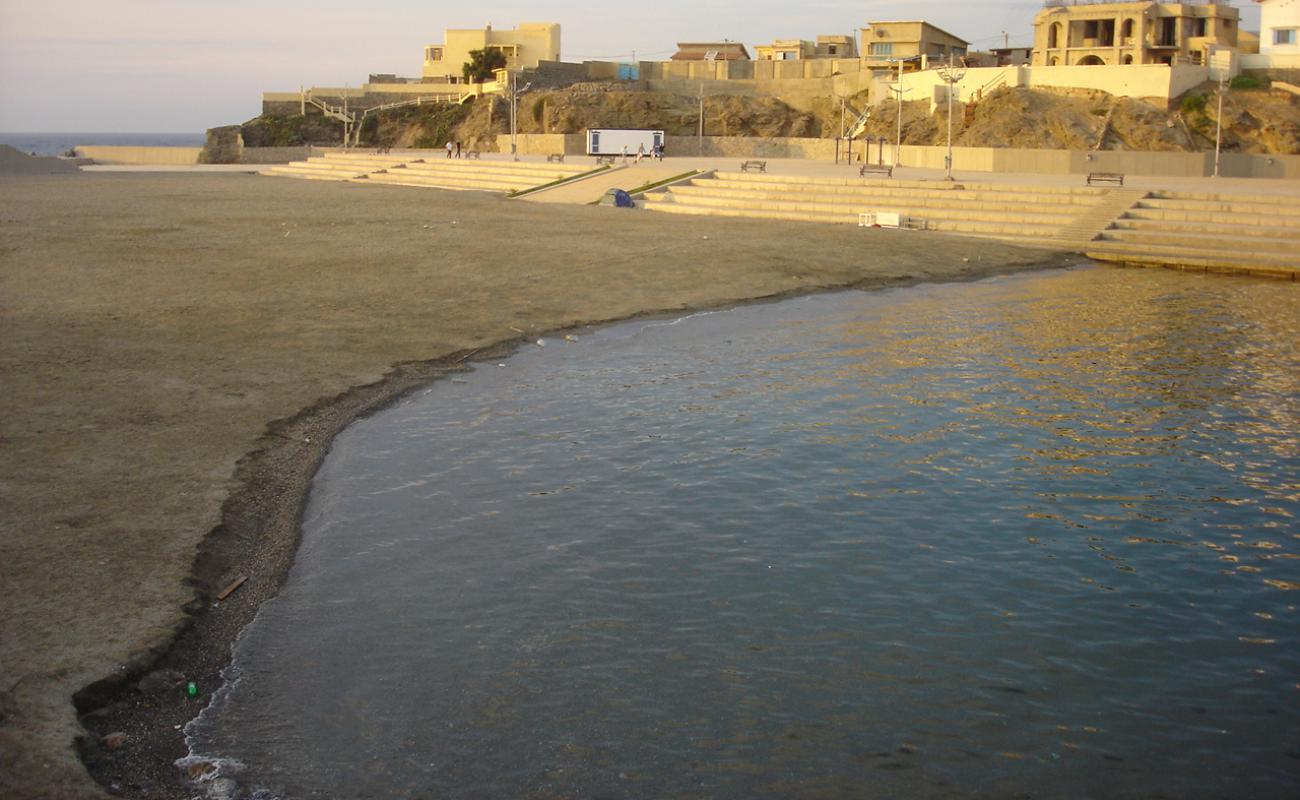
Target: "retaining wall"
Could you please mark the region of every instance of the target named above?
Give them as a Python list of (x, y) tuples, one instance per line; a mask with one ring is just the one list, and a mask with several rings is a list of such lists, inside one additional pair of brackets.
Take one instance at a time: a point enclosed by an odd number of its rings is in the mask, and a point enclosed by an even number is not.
[[(1094, 172), (1119, 172), (1129, 175), (1207, 177), (1213, 174), (1214, 153), (1038, 150), (1030, 149), (954, 147), (954, 170), (969, 172), (993, 172), (1066, 175)], [(694, 136), (669, 136), (666, 144), (669, 157), (788, 158), (834, 161), (836, 153), (835, 139), (733, 137), (705, 136), (702, 143)], [(1270, 156), (1223, 153), (1220, 173), (1224, 177), (1300, 179), (1300, 156)], [(517, 151), (522, 155), (542, 155), (562, 152), (568, 155), (585, 155), (585, 134), (519, 134)], [(899, 159), (903, 166), (944, 170), (946, 147), (902, 146)], [(854, 141), (854, 161), (859, 161), (865, 151), (873, 164), (883, 152), (879, 144)], [(499, 152), (509, 152), (510, 136), (502, 135), (497, 138)], [(884, 163), (893, 163), (893, 146), (887, 142), (883, 148)]]
[(201, 147), (142, 147), (120, 146), (78, 146), (74, 148), (77, 156), (93, 159), (96, 163), (115, 165), (156, 165), (185, 166), (198, 164)]
[[(1214, 153), (1143, 152), (1121, 151), (1081, 151), (954, 147), (953, 152), (953, 170), (968, 171), (1044, 174), (1086, 174), (1090, 172), (1116, 172), (1132, 175), (1187, 177), (1209, 177), (1214, 172)], [(1300, 179), (1300, 156), (1269, 156), (1223, 153), (1220, 162), (1220, 173), (1222, 177)], [(900, 149), (900, 163), (905, 166), (944, 170), (947, 150), (943, 147), (905, 146)], [(886, 163), (892, 158), (892, 147), (887, 144), (884, 149)]]

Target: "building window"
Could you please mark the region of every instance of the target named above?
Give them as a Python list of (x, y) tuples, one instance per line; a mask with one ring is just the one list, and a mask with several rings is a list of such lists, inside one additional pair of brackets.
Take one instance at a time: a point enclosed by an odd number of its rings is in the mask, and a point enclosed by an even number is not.
[(1206, 18), (1197, 18), (1193, 20), (1191, 36), (1196, 37), (1205, 37), (1207, 30), (1207, 22)]
[(1133, 38), (1135, 25), (1133, 19), (1129, 19), (1124, 21), (1121, 35), (1123, 40), (1129, 41)]
[(795, 60), (796, 56), (794, 52), (789, 51), (785, 51), (781, 53), (782, 60)]
[(893, 54), (892, 43), (870, 43), (870, 54), (880, 56), (888, 56)]
[(1273, 44), (1278, 45), (1292, 45), (1296, 44), (1296, 39), (1297, 29), (1275, 29), (1274, 32)]
[(1054, 49), (1058, 47), (1058, 45), (1061, 27), (1060, 23), (1054, 23), (1049, 29), (1048, 48)]
[(443, 52), (442, 48), (428, 48), (426, 52), (426, 60), (431, 61), (441, 61), (443, 57)]
[(829, 45), (828, 50), (829, 55), (837, 55), (837, 45)]

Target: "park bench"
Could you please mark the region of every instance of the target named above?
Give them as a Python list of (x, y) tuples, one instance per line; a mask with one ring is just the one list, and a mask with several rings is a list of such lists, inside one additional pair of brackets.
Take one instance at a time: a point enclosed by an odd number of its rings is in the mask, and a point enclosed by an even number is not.
[(611, 154), (609, 155), (596, 155), (595, 157), (597, 165), (604, 164), (608, 164), (612, 165), (616, 162), (617, 156)]
[(742, 163), (740, 168), (742, 172), (747, 172), (754, 170), (762, 173), (766, 173), (766, 168), (767, 162), (762, 160), (747, 160)]
[(1125, 177), (1123, 173), (1104, 172), (1090, 172), (1087, 177), (1086, 182), (1089, 185), (1100, 182), (1107, 182), (1116, 183), (1123, 187)]
[(464, 158), (467, 159), (472, 159), (481, 160), (481, 155), (480, 151), (476, 150), (469, 150), (465, 151)]
[(562, 153), (553, 153), (547, 155), (547, 163), (563, 163), (566, 156)]
[(866, 163), (860, 168), (859, 173), (860, 177), (864, 177), (869, 174), (883, 174), (888, 177), (892, 177), (893, 166), (885, 164), (876, 164)]

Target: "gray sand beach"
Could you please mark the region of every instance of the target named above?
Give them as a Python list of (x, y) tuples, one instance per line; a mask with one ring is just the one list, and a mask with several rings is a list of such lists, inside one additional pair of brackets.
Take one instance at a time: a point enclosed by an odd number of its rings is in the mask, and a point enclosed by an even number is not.
[[(178, 796), (181, 777), (170, 762), (184, 748), (178, 726), (202, 708), (234, 636), (263, 599), (273, 595), (293, 553), (303, 492), (333, 433), (350, 420), (482, 353), (502, 354), (557, 330), (642, 315), (666, 314), (832, 289), (974, 279), (999, 273), (1075, 263), (1079, 258), (986, 241), (891, 230), (657, 215), (617, 209), (515, 202), (484, 194), (214, 174), (0, 176), (0, 444), (0, 576), (0, 797), (102, 797), (83, 762), (78, 739), (97, 774), (127, 796)], [(215, 603), (215, 595), (240, 575), (249, 579), (227, 602)], [(187, 699), (176, 676), (198, 682), (199, 697)], [(118, 724), (127, 736), (105, 747), (100, 736)], [(130, 687), (152, 673), (145, 693)]]

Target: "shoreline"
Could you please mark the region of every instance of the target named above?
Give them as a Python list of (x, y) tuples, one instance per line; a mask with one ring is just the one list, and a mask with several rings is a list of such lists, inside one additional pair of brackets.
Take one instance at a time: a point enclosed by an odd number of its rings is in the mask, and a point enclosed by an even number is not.
[[(479, 358), (501, 358), (541, 335), (592, 325), (768, 302), (811, 293), (958, 281), (1086, 263), (1081, 255), (950, 237), (713, 220), (665, 220), (584, 207), (558, 209), (445, 192), (277, 181), (249, 176), (93, 176), (11, 182), (0, 246), (15, 254), (5, 280), (14, 300), (0, 309), (15, 335), (0, 353), (14, 386), (3, 433), (19, 455), (0, 472), (24, 500), (15, 514), (13, 608), (6, 608), (4, 672), (18, 679), (0, 692), (0, 750), (14, 766), (0, 781), (18, 796), (103, 797), (84, 770), (113, 791), (133, 797), (175, 796), (192, 790), (172, 761), (187, 754), (180, 728), (206, 704), (237, 635), (288, 574), (300, 536), (299, 518), (315, 470), (342, 427)], [(42, 531), (57, 526), (64, 539), (57, 560), (41, 560)], [(69, 238), (43, 209), (78, 217), (88, 232)], [(441, 249), (429, 250), (429, 219), (461, 225), (436, 233)], [(285, 207), (312, 208), (312, 218), (278, 224)], [(241, 575), (249, 580), (214, 608), (212, 597)], [(70, 505), (79, 492), (95, 499), (83, 515)], [(529, 243), (522, 262), (500, 243)], [(137, 362), (140, 385), (117, 376)], [(78, 434), (92, 408), (97, 430)], [(54, 337), (59, 349), (45, 353), (35, 344)], [(189, 680), (198, 683), (198, 698), (184, 696)], [(71, 747), (80, 720), (79, 761)], [(114, 512), (138, 528), (119, 528)]]
[[(640, 320), (670, 319), (689, 314), (780, 302), (793, 298), (846, 291), (878, 291), (935, 282), (916, 280), (817, 287), (711, 306), (648, 311), (621, 318), (590, 321), (534, 333), (426, 362), (396, 365), (380, 382), (358, 386), (284, 420), (271, 421), (257, 448), (240, 461), (236, 476), (240, 487), (225, 501), (221, 524), (205, 536), (191, 577), (199, 592), (199, 609), (169, 648), (153, 663), (125, 679), (116, 675), (85, 688), (76, 698), (83, 727), (102, 738), (84, 740), (79, 751), (91, 775), (104, 786), (133, 786), (151, 796), (195, 789), (175, 762), (188, 756), (182, 728), (205, 708), (222, 684), (221, 671), (231, 663), (231, 648), (263, 603), (277, 595), (287, 579), (302, 537), (302, 517), (315, 474), (330, 451), (334, 438), (352, 423), (373, 414), (438, 381), (471, 369), (468, 363), (475, 359), (507, 360), (535, 338), (555, 338), (567, 332)], [(172, 703), (160, 702), (157, 695), (139, 696), (140, 680), (160, 670), (172, 670), (199, 684), (198, 698), (188, 698), (174, 685)], [(124, 732), (137, 743), (127, 758), (115, 758), (99, 743), (111, 732)], [(948, 283), (972, 282), (1008, 273), (1062, 268), (1061, 264), (1045, 264), (1037, 268), (1010, 270), (942, 281)], [(223, 602), (214, 602), (217, 594), (230, 585), (231, 574), (249, 579)], [(207, 778), (206, 761), (198, 760), (189, 773)]]

